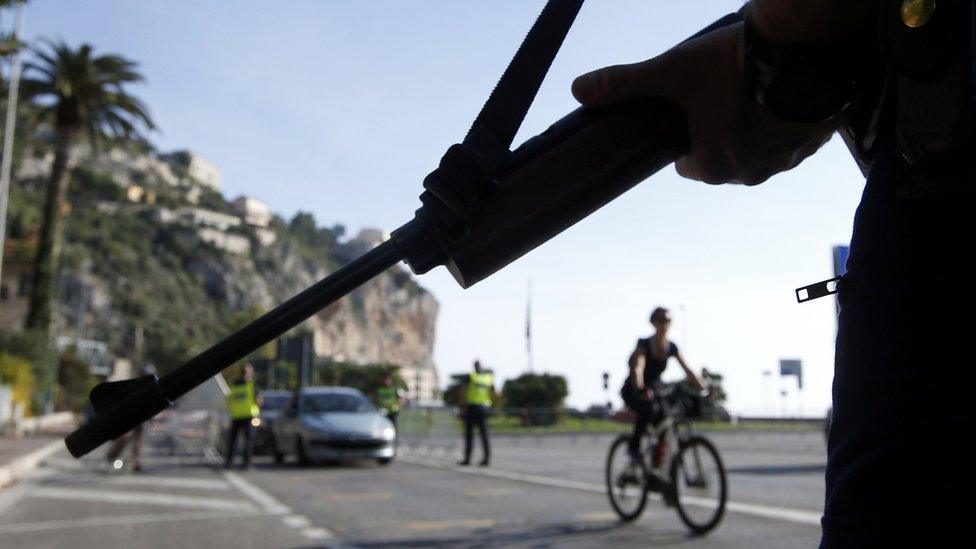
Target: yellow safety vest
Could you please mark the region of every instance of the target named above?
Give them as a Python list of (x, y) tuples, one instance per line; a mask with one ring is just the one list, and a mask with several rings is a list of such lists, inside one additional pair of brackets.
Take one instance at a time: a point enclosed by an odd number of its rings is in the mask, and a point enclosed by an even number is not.
[(399, 397), (396, 387), (380, 386), (377, 393), (379, 406), (385, 408), (391, 412), (395, 412), (399, 411)]
[(256, 401), (254, 383), (252, 382), (236, 382), (230, 386), (230, 392), (228, 396), (228, 406), (230, 415), (232, 419), (249, 419), (259, 416), (260, 410)]
[(466, 393), (466, 402), (470, 405), (475, 405), (490, 406), (492, 401), (493, 383), (493, 374), (487, 373), (471, 373), (470, 375)]

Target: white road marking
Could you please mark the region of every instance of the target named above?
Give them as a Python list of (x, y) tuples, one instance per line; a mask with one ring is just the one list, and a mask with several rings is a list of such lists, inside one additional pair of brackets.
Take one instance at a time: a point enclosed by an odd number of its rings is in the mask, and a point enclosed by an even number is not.
[(223, 475), (226, 480), (235, 487), (266, 512), (273, 514), (291, 514), (291, 509), (263, 490), (254, 485), (235, 473), (230, 471), (225, 471)]
[(282, 518), (282, 522), (288, 526), (292, 528), (308, 528), (311, 524), (310, 520), (306, 517), (301, 515), (288, 515), (283, 517)]
[(331, 539), (333, 536), (331, 532), (323, 528), (307, 528), (302, 531), (302, 534), (309, 539)]
[(726, 503), (728, 511), (786, 521), (819, 526), (821, 525), (821, 513), (813, 511), (786, 508), (782, 507), (774, 507), (758, 504), (743, 502), (730, 501)]
[[(459, 467), (451, 465), (443, 465), (402, 456), (397, 459), (403, 462), (427, 467), (450, 470), (458, 473), (504, 479), (519, 482), (604, 494), (606, 490), (605, 486), (597, 484), (495, 469), (467, 467)], [(803, 524), (820, 526), (821, 513), (817, 511), (776, 507), (746, 502), (728, 501), (725, 509), (731, 512)], [(697, 498), (688, 498), (684, 500), (695, 506), (709, 506), (708, 500)], [(661, 497), (652, 494), (657, 500)]]
[(236, 473), (229, 471), (225, 471), (224, 476), (226, 480), (243, 493), (267, 513), (281, 515), (289, 515), (282, 518), (283, 522), (291, 527), (301, 529), (303, 535), (310, 539), (322, 540), (335, 538), (334, 533), (327, 529), (319, 527), (308, 527), (312, 522), (302, 515), (290, 515), (292, 512), (291, 508), (277, 500), (274, 496), (259, 488)]
[(112, 478), (107, 482), (113, 484), (187, 488), (191, 489), (210, 490), (230, 490), (231, 486), (225, 480), (187, 477), (165, 477), (148, 475), (146, 476), (120, 476)]
[(257, 511), (252, 503), (225, 499), (142, 492), (120, 491), (74, 488), (36, 487), (27, 492), (25, 497), (34, 498), (81, 501), (104, 503), (142, 504), (231, 511)]
[(182, 521), (223, 519), (262, 516), (253, 512), (242, 513), (216, 512), (195, 512), (112, 516), (43, 521), (13, 524), (0, 524), (0, 534), (16, 533), (87, 527), (96, 527)]
[(36, 468), (41, 462), (55, 453), (59, 450), (64, 448), (64, 442), (60, 439), (51, 442), (43, 447), (23, 456), (16, 458), (9, 463), (0, 467), (0, 488), (6, 486)]

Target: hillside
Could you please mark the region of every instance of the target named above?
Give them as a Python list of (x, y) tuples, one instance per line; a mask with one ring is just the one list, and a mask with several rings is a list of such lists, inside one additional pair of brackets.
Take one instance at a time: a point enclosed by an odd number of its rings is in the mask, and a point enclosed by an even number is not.
[[(159, 154), (146, 145), (117, 145), (101, 151), (76, 150), (80, 160), (73, 170), (60, 280), (56, 333), (105, 342), (114, 356), (126, 358), (142, 354), (162, 371), (172, 368), (236, 328), (317, 281), (383, 239), (381, 231), (365, 231), (354, 238), (346, 238), (342, 226), (318, 227), (312, 214), (298, 213), (290, 221), (270, 213), (253, 197), (228, 201), (219, 193), (219, 181), (196, 180), (186, 156)], [(310, 319), (301, 329), (312, 332), (316, 355), (354, 363), (392, 363), (405, 367), (404, 377), (436, 388), (432, 351), (438, 306), (436, 300), (416, 283), (409, 273), (397, 267)], [(7, 295), (0, 318), (5, 327), (19, 323), (27, 306), (23, 280), (28, 272), (51, 155), (42, 141), (20, 156), (12, 189), (3, 280)]]

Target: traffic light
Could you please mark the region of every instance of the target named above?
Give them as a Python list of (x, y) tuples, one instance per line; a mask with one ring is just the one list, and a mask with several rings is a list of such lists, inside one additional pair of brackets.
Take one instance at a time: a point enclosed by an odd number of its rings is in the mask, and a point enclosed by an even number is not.
[(609, 388), (609, 377), (610, 377), (609, 373), (605, 371), (602, 375), (603, 381), (603, 386), (604, 390), (608, 390)]

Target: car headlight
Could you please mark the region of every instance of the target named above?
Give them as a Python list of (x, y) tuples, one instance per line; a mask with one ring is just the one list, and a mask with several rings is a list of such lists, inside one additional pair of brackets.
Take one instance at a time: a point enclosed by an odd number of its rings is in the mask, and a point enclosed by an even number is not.
[(381, 429), (380, 434), (380, 438), (387, 440), (391, 440), (395, 438), (395, 428), (388, 426)]

